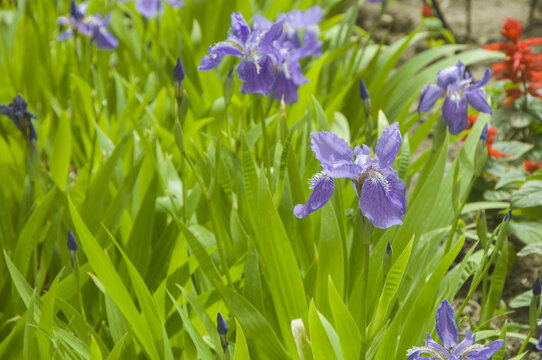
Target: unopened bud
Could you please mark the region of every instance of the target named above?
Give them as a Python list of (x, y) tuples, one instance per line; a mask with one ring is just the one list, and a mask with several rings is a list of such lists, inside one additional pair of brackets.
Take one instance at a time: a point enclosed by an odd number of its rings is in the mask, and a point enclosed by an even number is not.
[(361, 98), (365, 114), (365, 117), (368, 118), (371, 113), (371, 102), (369, 93), (367, 88), (366, 85), (362, 79), (360, 79), (360, 98)]
[(183, 97), (184, 89), (184, 84), (183, 84), (185, 76), (184, 68), (181, 61), (179, 57), (178, 56), (177, 61), (177, 62), (174, 68), (173, 73), (174, 86), (175, 92), (175, 96), (178, 102), (181, 102)]
[(534, 283), (532, 291), (534, 296), (540, 296), (542, 291), (542, 285), (540, 277), (537, 277), (537, 278)]
[(388, 242), (386, 250), (386, 253), (383, 260), (383, 266), (384, 274), (387, 274), (391, 267), (392, 263), (392, 248), (390, 242)]
[(67, 237), (67, 247), (70, 252), (75, 252), (78, 250), (78, 246), (75, 238), (71, 230), (68, 230)]
[(220, 313), (219, 311), (217, 314), (217, 331), (220, 337), (221, 345), (224, 351), (225, 352), (229, 344), (227, 340), (228, 327), (224, 319)]

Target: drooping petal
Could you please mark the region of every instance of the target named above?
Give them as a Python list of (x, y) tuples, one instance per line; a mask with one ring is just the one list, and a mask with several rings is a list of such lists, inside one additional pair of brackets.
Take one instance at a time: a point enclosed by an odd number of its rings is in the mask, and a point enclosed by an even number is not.
[(306, 204), (304, 205), (299, 204), (295, 206), (294, 211), (294, 215), (299, 218), (303, 218), (307, 216), (313, 212), (321, 208), (330, 199), (333, 194), (334, 188), (334, 182), (332, 178), (328, 176), (323, 173), (318, 173), (311, 181), (311, 187), (313, 190)]
[(433, 107), (435, 103), (442, 94), (442, 89), (438, 86), (434, 84), (429, 84), (424, 87), (417, 110), (419, 114), (429, 111)]
[(292, 104), (297, 102), (298, 98), (297, 87), (295, 83), (290, 79), (285, 76), (284, 72), (278, 72), (272, 89), (274, 98), (278, 100), (284, 99), (285, 104)]
[(98, 47), (98, 48), (108, 50), (116, 48), (118, 45), (118, 41), (113, 35), (109, 33), (104, 29), (100, 27), (97, 27), (93, 35), (92, 41), (93, 40), (95, 40)]
[(73, 34), (73, 33), (72, 29), (68, 29), (68, 30), (58, 35), (57, 40), (60, 41), (64, 40), (72, 36)]
[(147, 18), (152, 18), (156, 16), (162, 5), (161, 0), (139, 0), (136, 4), (136, 10), (142, 15)]
[(472, 360), (490, 360), (501, 348), (504, 342), (504, 341), (500, 339), (494, 341), (488, 345), (488, 346), (481, 350), (478, 350), (470, 351), (467, 356), (467, 359)]
[(450, 349), (456, 346), (458, 342), (458, 331), (457, 326), (455, 321), (455, 317), (453, 309), (450, 303), (446, 299), (441, 302), (438, 308), (436, 314), (436, 331), (443, 344), (445, 348)]
[(273, 59), (265, 54), (260, 54), (256, 56), (254, 54), (249, 61), (246, 57), (242, 59), (237, 68), (239, 78), (243, 83), (240, 89), (242, 93), (260, 93), (266, 96), (269, 94), (273, 86), (275, 80)]
[(433, 340), (430, 334), (428, 332), (425, 342), (426, 345), (425, 348), (426, 353), (436, 356), (438, 360), (443, 359), (443, 360), (447, 360), (451, 359), (449, 351), (444, 347)]
[(207, 71), (215, 68), (221, 61), (223, 56), (231, 55), (232, 56), (241, 57), (244, 55), (242, 51), (236, 47), (232, 45), (227, 42), (220, 42), (214, 46), (210, 46), (208, 50), (210, 54), (203, 57), (197, 70)]
[(484, 89), (471, 87), (465, 91), (466, 96), (469, 103), (473, 108), (481, 112), (491, 114), (492, 112), (491, 106), (489, 104), (486, 99), (486, 95)]
[(325, 131), (315, 132), (311, 133), (311, 148), (314, 153), (316, 158), (323, 164), (326, 163), (330, 164), (337, 163), (353, 163), (353, 159), (354, 153), (346, 141), (333, 133)]
[(446, 97), (443, 105), (442, 112), (445, 122), (448, 126), (450, 131), (454, 136), (465, 130), (468, 126), (468, 104), (467, 99), (465, 96), (455, 93), (451, 95)]
[(385, 172), (372, 168), (363, 184), (359, 204), (361, 210), (363, 214), (375, 227), (384, 229), (394, 225), (400, 225), (406, 210), (406, 197), (405, 193), (406, 187), (402, 180), (398, 178), (395, 170), (389, 169)]
[(402, 139), (400, 131), (398, 122), (395, 122), (387, 127), (382, 133), (380, 138), (377, 143), (376, 150), (376, 155), (378, 162), (379, 167), (384, 168), (389, 167), (394, 161), (401, 147)]

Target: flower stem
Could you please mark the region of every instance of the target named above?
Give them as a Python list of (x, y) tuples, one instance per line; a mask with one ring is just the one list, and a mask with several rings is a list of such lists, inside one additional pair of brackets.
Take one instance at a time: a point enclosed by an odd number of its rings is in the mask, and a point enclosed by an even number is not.
[(525, 350), (527, 345), (528, 345), (529, 341), (531, 338), (534, 332), (534, 329), (531, 328), (519, 350), (517, 354), (518, 355), (522, 354)]

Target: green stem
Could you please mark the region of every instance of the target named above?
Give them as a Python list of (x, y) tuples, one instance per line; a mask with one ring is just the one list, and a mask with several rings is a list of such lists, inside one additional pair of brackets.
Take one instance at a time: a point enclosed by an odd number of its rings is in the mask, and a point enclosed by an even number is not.
[(370, 243), (364, 243), (362, 250), (363, 271), (362, 275), (361, 292), (362, 293), (361, 300), (361, 320), (360, 324), (361, 342), (361, 347), (360, 360), (365, 360), (368, 349), (367, 334), (367, 294), (369, 271), (370, 245)]
[(528, 345), (529, 341), (531, 338), (534, 332), (534, 329), (530, 329), (528, 334), (523, 343), (517, 354), (518, 355), (522, 354), (525, 350), (527, 345)]
[(470, 194), (476, 178), (474, 177), (473, 177), (470, 182), (467, 190), (466, 195), (462, 200), (460, 206), (457, 211), (457, 214), (455, 214), (454, 223), (453, 221), (452, 227), (446, 242), (445, 250), (444, 254), (448, 253), (452, 245), (454, 236), (457, 229), (457, 227), (461, 213), (468, 199), (468, 194)]

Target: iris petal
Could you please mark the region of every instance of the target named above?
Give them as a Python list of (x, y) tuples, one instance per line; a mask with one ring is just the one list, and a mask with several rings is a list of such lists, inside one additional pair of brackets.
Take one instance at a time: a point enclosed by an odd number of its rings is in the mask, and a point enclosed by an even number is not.
[(467, 128), (468, 124), (468, 105), (467, 98), (464, 96), (454, 94), (450, 96), (446, 96), (443, 106), (442, 111), (444, 119), (450, 130), (451, 134), (456, 135), (463, 131)]
[(473, 86), (465, 91), (466, 96), (469, 103), (472, 107), (478, 111), (491, 114), (492, 112), (491, 107), (487, 101), (485, 91), (481, 88), (476, 88)]
[(450, 349), (456, 346), (458, 342), (458, 330), (456, 325), (454, 312), (450, 304), (447, 300), (443, 300), (439, 306), (436, 313), (436, 331), (443, 344), (445, 348)]
[(294, 211), (294, 215), (299, 218), (303, 218), (307, 216), (313, 212), (319, 209), (328, 202), (333, 194), (334, 188), (334, 183), (333, 179), (326, 175), (322, 175), (316, 174), (315, 181), (312, 185), (313, 191), (309, 197), (309, 199), (305, 205), (299, 204), (295, 206)]
[(442, 89), (438, 86), (434, 84), (428, 84), (422, 91), (422, 93), (417, 111), (420, 114), (429, 111), (433, 107), (435, 103), (442, 94)]
[(380, 138), (377, 143), (376, 150), (376, 155), (378, 160), (378, 164), (381, 168), (385, 168), (390, 166), (394, 161), (400, 149), (402, 143), (402, 139), (401, 134), (399, 128), (399, 124), (396, 122), (387, 127), (383, 132)]
[(245, 58), (242, 59), (237, 68), (239, 78), (243, 83), (240, 89), (242, 93), (260, 93), (266, 96), (270, 93), (275, 79), (274, 70), (274, 65), (272, 60), (267, 54), (261, 54), (253, 59), (249, 60)]
[(396, 172), (389, 168), (385, 173), (378, 170), (369, 170), (369, 175), (363, 184), (359, 204), (361, 210), (363, 214), (375, 227), (384, 229), (394, 225), (400, 225), (406, 210), (406, 197), (405, 193), (406, 189), (405, 184), (397, 176)]

